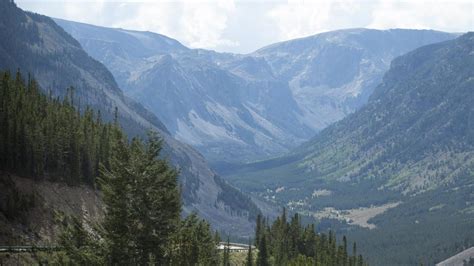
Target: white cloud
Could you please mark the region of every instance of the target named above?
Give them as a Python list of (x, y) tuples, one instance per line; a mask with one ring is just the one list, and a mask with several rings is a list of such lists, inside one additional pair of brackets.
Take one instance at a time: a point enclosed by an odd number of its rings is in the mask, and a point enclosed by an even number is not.
[(396, 0), (387, 0), (378, 2), (373, 11), (373, 19), (369, 27), (385, 29), (386, 28), (412, 28), (435, 29), (439, 30), (460, 32), (474, 29), (474, 2), (470, 1), (460, 0), (443, 1), (435, 0), (402, 1)]
[(249, 52), (259, 48), (264, 44), (315, 34), (320, 32), (344, 28), (367, 27), (380, 29), (395, 28), (425, 28), (456, 32), (474, 30), (474, 2), (470, 0), (269, 0), (102, 0), (98, 1), (86, 0), (16, 0), (20, 7), (50, 16), (104, 26), (153, 31), (176, 39), (191, 47), (214, 49), (220, 51)]
[(148, 3), (144, 4), (128, 3), (124, 6), (136, 6), (135, 13), (127, 18), (115, 22), (112, 26), (140, 30), (147, 30), (156, 32), (173, 37), (194, 48), (215, 48), (221, 45), (239, 45), (235, 41), (223, 38), (222, 36), (227, 27), (227, 20), (235, 8), (234, 1), (224, 0), (218, 1), (161, 1)]
[(320, 32), (344, 28), (365, 27), (380, 29), (397, 28), (419, 28), (461, 32), (474, 29), (474, 2), (470, 0), (372, 0), (315, 0), (311, 1), (301, 0), (290, 0), (279, 4), (266, 14), (277, 25), (282, 39), (290, 39), (314, 34)]
[(359, 27), (367, 22), (369, 18), (365, 12), (365, 5), (371, 5), (373, 4), (354, 0), (340, 1), (318, 0), (313, 1), (299, 0), (289, 0), (285, 3), (281, 3), (267, 13), (267, 16), (275, 22), (280, 31), (280, 37), (283, 39), (290, 39), (310, 35), (325, 31), (346, 28)]
[(193, 47), (209, 47), (214, 48), (220, 45), (233, 45), (235, 42), (231, 40), (222, 38), (222, 35), (227, 27), (228, 16), (232, 15), (235, 8), (233, 1), (229, 0), (221, 0), (216, 3), (210, 3), (194, 2), (191, 4), (184, 5), (183, 14), (180, 21), (183, 26), (183, 34), (189, 44)]
[(187, 45), (196, 48), (208, 48), (212, 49), (223, 45), (228, 47), (239, 46), (237, 41), (222, 37), (227, 27), (228, 18), (235, 11), (235, 4), (233, 0), (195, 0), (179, 1), (123, 0), (119, 2), (108, 0), (95, 1), (73, 0), (60, 1), (42, 0), (34, 1), (18, 0), (20, 7), (54, 17), (104, 26), (151, 31), (163, 34), (177, 39)]

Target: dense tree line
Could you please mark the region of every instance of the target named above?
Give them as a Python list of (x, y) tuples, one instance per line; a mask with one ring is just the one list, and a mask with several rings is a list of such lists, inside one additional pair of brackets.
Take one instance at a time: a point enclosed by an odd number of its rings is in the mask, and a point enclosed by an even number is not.
[(37, 179), (48, 178), (52, 180), (61, 179), (69, 184), (85, 183), (93, 185), (98, 174), (100, 163), (108, 167), (110, 159), (111, 132), (118, 125), (102, 123), (100, 114), (87, 107), (83, 112), (74, 108), (73, 88), (68, 89), (68, 94), (61, 100), (42, 94), (36, 81), (30, 78), (25, 82), (19, 72), (13, 78), (9, 72), (2, 72), (1, 76), (0, 91), (0, 169), (10, 171)]
[(364, 261), (361, 255), (357, 255), (356, 242), (353, 243), (351, 253), (348, 249), (348, 243), (345, 235), (342, 239), (342, 243), (337, 243), (335, 234), (331, 231), (327, 234), (317, 234), (313, 223), (304, 227), (297, 212), (288, 222), (285, 208), (282, 213), (271, 225), (261, 216), (257, 216), (257, 221), (255, 239), (255, 243), (258, 250), (257, 260), (256, 262), (257, 266), (274, 265), (345, 265), (349, 266), (364, 265)]

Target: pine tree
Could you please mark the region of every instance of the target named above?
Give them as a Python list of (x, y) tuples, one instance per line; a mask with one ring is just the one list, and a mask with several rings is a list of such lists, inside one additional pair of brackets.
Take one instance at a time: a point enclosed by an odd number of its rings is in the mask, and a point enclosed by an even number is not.
[(130, 243), (131, 236), (130, 227), (133, 223), (130, 213), (130, 197), (129, 162), (130, 154), (124, 137), (118, 129), (114, 127), (114, 138), (113, 155), (110, 161), (110, 170), (102, 166), (101, 173), (101, 188), (103, 192), (103, 199), (106, 209), (103, 225), (104, 229), (104, 235), (109, 255), (108, 261), (112, 264), (128, 263), (132, 264), (134, 255), (130, 248), (135, 243)]
[(348, 255), (347, 250), (347, 239), (345, 235), (343, 237), (343, 246), (342, 246), (343, 248), (341, 256), (342, 256), (342, 263), (343, 265), (347, 265), (348, 261), (347, 260)]
[(198, 246), (199, 250), (198, 265), (218, 265), (219, 261), (219, 255), (211, 232), (209, 223), (204, 220), (200, 220), (199, 224), (197, 228), (197, 232), (198, 236), (196, 245)]
[(259, 247), (259, 245), (260, 239), (263, 233), (263, 228), (261, 228), (265, 225), (262, 225), (262, 216), (260, 213), (257, 215), (256, 224), (255, 240), (255, 245), (258, 249)]
[(352, 255), (350, 260), (350, 264), (351, 266), (355, 266), (357, 262), (357, 251), (356, 242), (353, 243)]
[(230, 264), (230, 246), (229, 237), (227, 237), (227, 241), (224, 247), (223, 254), (223, 266), (229, 266)]
[(260, 246), (258, 252), (256, 264), (258, 266), (267, 266), (269, 265), (268, 261), (267, 246), (266, 242), (266, 238), (264, 235), (260, 241)]
[(246, 261), (246, 266), (252, 266), (253, 264), (253, 262), (252, 247), (251, 242), (249, 238), (249, 245)]
[(145, 145), (138, 139), (133, 139), (130, 148), (130, 164), (129, 168), (130, 188), (130, 204), (132, 224), (131, 233), (137, 244), (137, 254), (140, 264), (144, 264), (149, 263), (150, 257), (158, 264), (162, 264), (166, 262), (165, 255), (165, 250), (172, 232), (174, 231), (179, 219), (181, 208), (180, 196), (177, 181), (177, 171), (173, 168), (164, 160), (157, 158), (161, 149), (161, 142), (156, 133), (149, 133), (148, 143)]
[(359, 266), (363, 266), (364, 265), (364, 261), (362, 255), (359, 255), (357, 261), (357, 265)]
[[(100, 121), (95, 121), (93, 111), (88, 107), (82, 116), (78, 109), (72, 106), (74, 96), (72, 95), (73, 89), (69, 88), (67, 94), (62, 101), (42, 94), (39, 89), (38, 83), (29, 77), (26, 85), (19, 71), (14, 80), (8, 72), (1, 74), (3, 78), (0, 84), (0, 93), (2, 97), (0, 101), (0, 121), (2, 125), (0, 132), (0, 148), (3, 152), (0, 156), (0, 168), (40, 180), (46, 177), (53, 181), (64, 181), (71, 185), (75, 185), (83, 183), (93, 186), (98, 172), (99, 164), (97, 156), (99, 133), (110, 126)], [(110, 155), (102, 158), (103, 163), (109, 160)], [(102, 137), (110, 140), (109, 132), (105, 131), (108, 134)]]
[(200, 265), (218, 265), (218, 254), (215, 241), (212, 235), (209, 224), (204, 220), (200, 220), (194, 212), (181, 222), (177, 232), (173, 234), (170, 242), (168, 245), (167, 252), (170, 257), (166, 264), (173, 265), (191, 265), (195, 264)]
[[(216, 230), (215, 229), (214, 236), (214, 244), (215, 248), (216, 246), (220, 245), (221, 239), (219, 232)], [(216, 250), (216, 256), (215, 261), (216, 259), (216, 265), (221, 265), (221, 258), (219, 254), (218, 250)]]
[(336, 241), (336, 235), (331, 231), (327, 234), (317, 234), (313, 223), (304, 227), (302, 227), (299, 214), (294, 214), (288, 223), (286, 220), (286, 210), (283, 210), (281, 216), (277, 217), (273, 223), (269, 225), (264, 222), (260, 222), (257, 217), (257, 222), (261, 225), (256, 227), (255, 238), (260, 238), (259, 243), (257, 259), (257, 265), (263, 265), (270, 262), (275, 265), (347, 265), (351, 263), (356, 265), (354, 255), (349, 258), (347, 251), (347, 238), (344, 236), (339, 246)]

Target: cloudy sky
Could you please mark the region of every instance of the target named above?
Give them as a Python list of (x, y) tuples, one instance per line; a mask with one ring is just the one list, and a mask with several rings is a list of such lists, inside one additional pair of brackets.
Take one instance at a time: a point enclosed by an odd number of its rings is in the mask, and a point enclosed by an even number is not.
[(104, 26), (157, 32), (176, 39), (188, 46), (195, 48), (205, 48), (220, 51), (239, 53), (247, 53), (269, 44), (276, 42), (310, 35), (326, 31), (345, 28), (364, 27), (380, 29), (399, 28), (433, 29), (454, 32), (474, 31), (474, 1), (470, 0), (318, 0), (309, 1), (299, 0), (167, 0), (100, 0), (96, 1), (86, 0), (15, 0), (21, 8), (54, 17)]

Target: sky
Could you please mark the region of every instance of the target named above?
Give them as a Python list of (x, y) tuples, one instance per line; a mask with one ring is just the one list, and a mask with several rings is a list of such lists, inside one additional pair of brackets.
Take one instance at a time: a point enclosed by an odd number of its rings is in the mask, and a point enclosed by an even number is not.
[(16, 0), (17, 5), (23, 9), (53, 17), (103, 26), (156, 32), (176, 39), (188, 47), (211, 49), (221, 52), (248, 53), (267, 45), (277, 42), (312, 35), (331, 30), (361, 27), (379, 29), (400, 28), (423, 29), (431, 29), (452, 32), (465, 32), (474, 30), (474, 1), (470, 0), (317, 0), (310, 1), (300, 0), (143, 0), (96, 0)]

